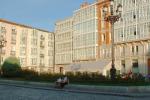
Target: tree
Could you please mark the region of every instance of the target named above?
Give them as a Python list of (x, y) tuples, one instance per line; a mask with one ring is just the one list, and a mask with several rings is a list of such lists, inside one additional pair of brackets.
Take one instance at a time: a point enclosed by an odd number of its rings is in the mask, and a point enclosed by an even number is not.
[(19, 61), (20, 60), (15, 57), (8, 57), (4, 62), (1, 68), (2, 72), (2, 75), (5, 77), (15, 77), (19, 76), (19, 75), (21, 71), (21, 66)]

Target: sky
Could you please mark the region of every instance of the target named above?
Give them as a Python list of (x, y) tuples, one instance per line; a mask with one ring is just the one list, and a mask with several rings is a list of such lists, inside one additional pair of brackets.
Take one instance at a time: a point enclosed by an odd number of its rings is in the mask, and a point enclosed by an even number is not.
[(62, 20), (69, 17), (73, 15), (73, 11), (79, 8), (81, 3), (82, 3), (85, 1), (89, 2), (90, 3), (94, 2), (94, 0), (0, 0), (0, 18), (2, 18), (11, 21), (16, 22), (22, 24), (28, 25), (34, 27), (39, 28), (53, 32), (54, 30), (54, 26), (56, 21), (58, 20)]

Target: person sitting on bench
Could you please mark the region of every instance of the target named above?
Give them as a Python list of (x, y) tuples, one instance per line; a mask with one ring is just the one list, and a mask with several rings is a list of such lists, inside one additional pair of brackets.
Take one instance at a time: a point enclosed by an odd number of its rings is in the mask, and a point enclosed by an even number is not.
[(60, 86), (61, 81), (62, 83), (62, 78), (60, 76), (60, 79), (59, 77), (55, 83), (55, 86)]
[(60, 78), (55, 82), (55, 87), (64, 88), (65, 85), (69, 84), (69, 81), (67, 77), (62, 78), (64, 79)]

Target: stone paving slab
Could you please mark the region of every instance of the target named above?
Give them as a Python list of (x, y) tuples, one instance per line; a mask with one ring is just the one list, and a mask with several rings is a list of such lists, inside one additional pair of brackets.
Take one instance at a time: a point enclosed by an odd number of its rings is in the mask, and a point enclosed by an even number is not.
[[(0, 100), (141, 100), (141, 98), (133, 97), (126, 97), (110, 95), (95, 94), (83, 93), (78, 93), (66, 91), (59, 91), (47, 90), (37, 89), (29, 88), (19, 87), (3, 85), (0, 85)], [(142, 98), (142, 100), (149, 100), (149, 98), (144, 98), (146, 97)]]
[(95, 94), (112, 95), (120, 96), (133, 97), (150, 97), (149, 86), (137, 86), (131, 87), (111, 86), (96, 86), (80, 85), (76, 85), (70, 84), (63, 89), (60, 89), (54, 88), (54, 84), (52, 83), (46, 83), (34, 82), (22, 81), (6, 80), (0, 79), (0, 84), (14, 85), (18, 87), (34, 88), (37, 89), (51, 90), (60, 91), (64, 91), (78, 93), (84, 93)]

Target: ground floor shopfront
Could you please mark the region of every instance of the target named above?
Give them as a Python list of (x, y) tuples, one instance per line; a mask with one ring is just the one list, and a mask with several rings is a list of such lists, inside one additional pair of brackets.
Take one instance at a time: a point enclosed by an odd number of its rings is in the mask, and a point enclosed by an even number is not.
[[(117, 43), (115, 46), (115, 65), (118, 74), (128, 73), (132, 72), (133, 73), (141, 73), (142, 75), (146, 75), (150, 74), (150, 40), (146, 39), (144, 40), (135, 41), (131, 41), (124, 43)], [(104, 46), (100, 47), (100, 59), (94, 60), (96, 61), (74, 62), (74, 63), (63, 66), (63, 65), (61, 66), (63, 70), (64, 73), (69, 71), (74, 72), (80, 71), (81, 72), (87, 71), (88, 72), (98, 72), (103, 74), (104, 75), (108, 75), (111, 67), (111, 45), (107, 46)]]

